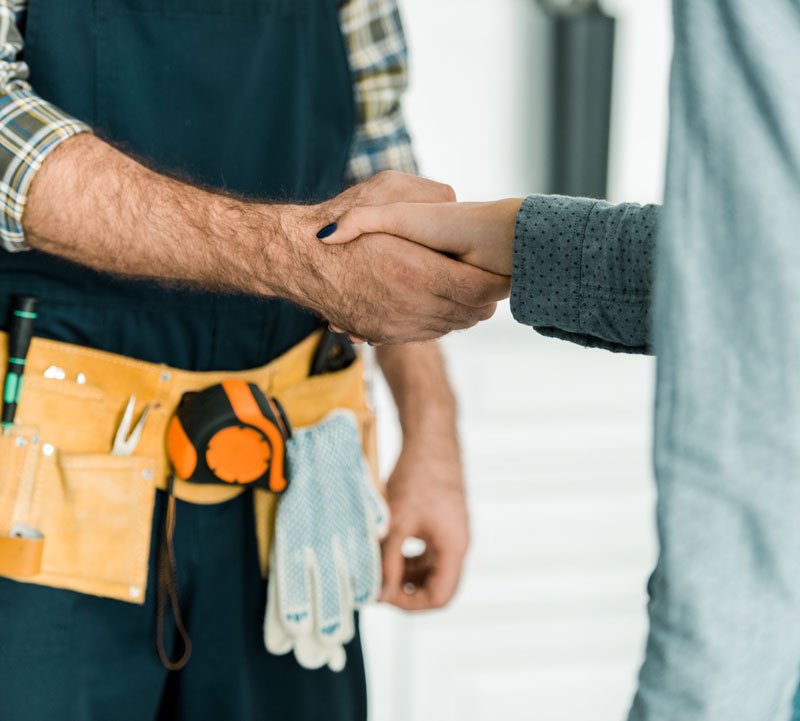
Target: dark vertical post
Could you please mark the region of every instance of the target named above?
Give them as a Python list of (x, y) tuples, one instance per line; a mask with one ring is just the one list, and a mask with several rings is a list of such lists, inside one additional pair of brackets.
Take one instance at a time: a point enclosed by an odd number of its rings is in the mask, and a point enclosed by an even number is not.
[(556, 12), (554, 23), (554, 143), (552, 188), (554, 193), (601, 198), (606, 198), (611, 114), (611, 100), (614, 57), (615, 20), (604, 13), (597, 4), (577, 11)]

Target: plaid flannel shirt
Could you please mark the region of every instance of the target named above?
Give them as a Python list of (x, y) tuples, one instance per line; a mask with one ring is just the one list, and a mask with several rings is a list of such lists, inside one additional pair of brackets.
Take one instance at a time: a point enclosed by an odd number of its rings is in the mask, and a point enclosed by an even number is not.
[[(400, 99), (407, 86), (407, 49), (396, 0), (344, 0), (340, 6), (340, 25), (348, 47), (356, 108), (356, 126), (347, 175), (347, 182), (359, 182), (382, 170), (391, 169), (415, 173), (416, 165), (401, 109)], [(34, 177), (47, 155), (65, 139), (90, 128), (37, 95), (28, 82), (28, 66), (18, 59), (23, 47), (23, 38), (18, 25), (27, 9), (27, 0), (0, 0), (0, 242), (7, 251), (26, 250), (22, 221), (27, 195)]]

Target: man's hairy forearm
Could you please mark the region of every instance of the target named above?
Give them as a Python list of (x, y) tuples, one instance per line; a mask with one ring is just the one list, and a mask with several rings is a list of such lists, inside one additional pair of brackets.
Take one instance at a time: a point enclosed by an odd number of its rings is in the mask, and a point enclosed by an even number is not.
[(324, 245), (315, 237), (318, 231), (357, 205), (381, 205), (399, 200), (410, 202), (452, 201), (454, 192), (447, 186), (414, 176), (385, 172), (318, 205), (273, 204), (244, 200), (219, 192), (211, 192), (156, 173), (91, 134), (82, 134), (66, 140), (47, 157), (32, 184), (23, 218), (26, 240), (35, 248), (99, 270), (130, 277), (159, 279), (172, 284), (188, 284), (210, 289), (279, 296), (309, 308), (327, 320), (371, 341), (400, 342), (433, 338), (451, 330), (469, 327), (494, 313), (494, 302), (508, 294), (508, 280), (466, 265), (399, 238), (381, 234), (341, 246)]
[(187, 283), (208, 288), (274, 294), (269, 280), (270, 247), (280, 231), (279, 206), (267, 206), (200, 189), (152, 171), (91, 134), (82, 134), (67, 140), (49, 156), (36, 176), (30, 192), (23, 220), (27, 241), (34, 247), (96, 269), (133, 277), (147, 277)]

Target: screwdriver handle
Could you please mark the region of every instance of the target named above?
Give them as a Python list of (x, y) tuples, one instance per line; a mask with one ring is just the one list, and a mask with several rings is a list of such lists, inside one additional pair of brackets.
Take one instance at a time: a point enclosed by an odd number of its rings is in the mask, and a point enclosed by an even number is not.
[(2, 427), (7, 428), (13, 425), (14, 418), (21, 393), (26, 360), (34, 330), (39, 300), (32, 296), (14, 296), (12, 300), (8, 336), (8, 361), (3, 393), (2, 420)]

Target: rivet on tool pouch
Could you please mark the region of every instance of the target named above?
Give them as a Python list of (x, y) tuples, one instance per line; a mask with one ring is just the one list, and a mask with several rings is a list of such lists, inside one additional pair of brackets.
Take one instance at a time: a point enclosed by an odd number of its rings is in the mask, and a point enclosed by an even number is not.
[(285, 450), (285, 443), (291, 435), (291, 427), (277, 399), (269, 399), (253, 384), (236, 379), (225, 381), (199, 392), (186, 394), (176, 410), (167, 431), (167, 450), (170, 461), (177, 475), (187, 481), (203, 484), (227, 484), (259, 487), (275, 493), (283, 492), (288, 484), (288, 467)]

